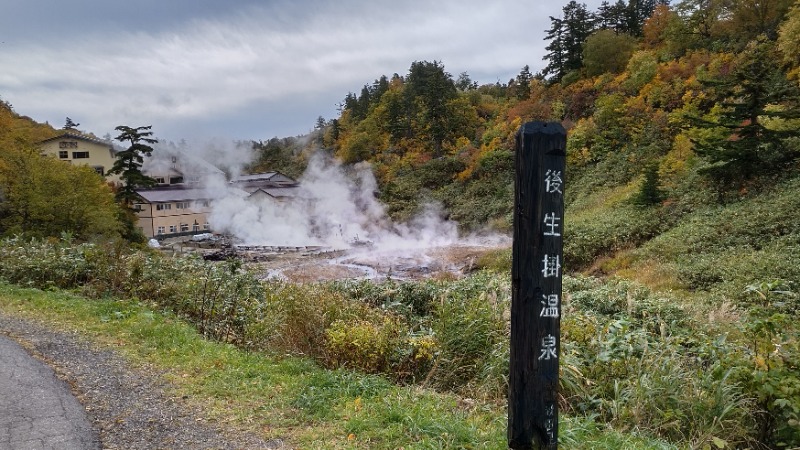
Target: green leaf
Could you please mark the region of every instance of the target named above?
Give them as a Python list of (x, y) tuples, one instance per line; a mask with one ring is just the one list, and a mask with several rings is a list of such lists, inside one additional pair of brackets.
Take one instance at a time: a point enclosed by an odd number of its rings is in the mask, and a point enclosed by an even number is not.
[(715, 446), (720, 449), (724, 449), (727, 445), (726, 441), (720, 438), (712, 436), (712, 440)]

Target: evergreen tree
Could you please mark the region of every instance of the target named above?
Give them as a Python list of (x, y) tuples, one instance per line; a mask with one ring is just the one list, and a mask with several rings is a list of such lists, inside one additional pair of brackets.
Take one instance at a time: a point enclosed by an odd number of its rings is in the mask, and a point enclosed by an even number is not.
[(379, 79), (375, 80), (371, 88), (371, 97), (373, 106), (379, 102), (384, 93), (388, 91), (389, 87), (389, 82), (388, 78), (383, 74)]
[(478, 88), (478, 84), (470, 78), (470, 77), (467, 71), (460, 73), (455, 83), (457, 89), (461, 91), (465, 91), (474, 90)]
[(516, 95), (518, 99), (522, 100), (527, 99), (530, 95), (530, 83), (533, 78), (528, 65), (525, 65), (521, 70), (514, 81)]
[(365, 85), (362, 88), (361, 93), (357, 99), (356, 107), (354, 111), (354, 118), (358, 120), (362, 120), (367, 117), (370, 107), (372, 101), (371, 99), (372, 95), (369, 86)]
[(422, 107), (423, 130), (433, 147), (433, 153), (436, 157), (441, 155), (442, 146), (449, 133), (449, 102), (457, 96), (457, 90), (450, 74), (444, 70), (443, 64), (437, 61), (430, 62), (426, 61), (417, 61), (412, 64), (407, 77), (406, 92), (414, 102), (418, 102)]
[(149, 144), (154, 144), (159, 141), (152, 138), (151, 126), (142, 126), (134, 128), (126, 126), (118, 126), (114, 129), (121, 133), (114, 139), (121, 142), (129, 142), (130, 146), (126, 149), (117, 153), (115, 162), (108, 174), (120, 175), (123, 183), (116, 195), (117, 200), (129, 207), (137, 198), (136, 189), (143, 187), (150, 187), (156, 184), (155, 180), (143, 174), (141, 170), (144, 155), (151, 156), (153, 149)]
[(800, 136), (800, 131), (793, 127), (767, 126), (772, 121), (800, 118), (800, 87), (787, 79), (786, 75), (776, 63), (780, 59), (771, 40), (753, 41), (741, 55), (730, 77), (724, 80), (705, 81), (706, 85), (713, 88), (716, 93), (721, 112), (715, 121), (691, 116), (689, 122), (697, 127), (727, 131), (715, 138), (695, 141), (695, 151), (710, 163), (705, 172), (729, 189), (732, 183), (745, 179), (763, 175), (765, 171), (777, 168), (799, 156), (784, 144), (787, 138)]
[(610, 29), (618, 33), (629, 33), (628, 7), (623, 0), (618, 0), (613, 5), (604, 0), (601, 4), (596, 15), (597, 19), (597, 26), (602, 29)]
[(596, 16), (588, 10), (585, 4), (580, 4), (573, 0), (563, 7), (563, 18), (558, 19), (551, 16), (551, 27), (547, 32), (545, 39), (552, 42), (545, 48), (549, 53), (542, 58), (550, 62), (543, 70), (543, 75), (551, 75), (551, 81), (559, 81), (569, 72), (579, 70), (582, 66), (582, 55), (584, 42), (594, 30), (596, 20)]
[(654, 163), (648, 165), (644, 171), (644, 178), (639, 190), (639, 191), (633, 200), (635, 204), (642, 206), (652, 206), (660, 203), (664, 199), (664, 195), (659, 186), (658, 164)]
[(70, 117), (66, 117), (66, 122), (62, 129), (67, 130), (72, 130), (77, 129), (77, 127), (81, 125), (78, 123), (73, 122), (73, 121)]

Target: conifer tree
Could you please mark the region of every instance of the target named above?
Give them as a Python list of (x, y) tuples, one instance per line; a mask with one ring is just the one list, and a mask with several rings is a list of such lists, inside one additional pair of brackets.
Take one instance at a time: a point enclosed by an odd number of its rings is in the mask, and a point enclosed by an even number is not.
[(641, 206), (651, 206), (659, 203), (664, 199), (664, 195), (659, 186), (658, 164), (654, 163), (648, 165), (644, 171), (644, 178), (638, 193), (634, 198), (634, 203)]
[(444, 70), (444, 65), (438, 61), (414, 61), (411, 66), (407, 78), (406, 93), (413, 102), (418, 102), (422, 107), (421, 115), (424, 122), (424, 128), (433, 148), (433, 153), (436, 157), (441, 155), (442, 146), (449, 132), (450, 125), (449, 116), (449, 102), (457, 96), (457, 89), (451, 75)]
[(789, 80), (776, 61), (780, 60), (773, 41), (761, 40), (752, 42), (742, 54), (730, 77), (723, 80), (708, 80), (704, 83), (715, 91), (721, 111), (717, 120), (710, 120), (690, 116), (690, 123), (696, 127), (727, 130), (720, 137), (695, 141), (695, 152), (706, 159), (709, 164), (705, 170), (711, 177), (728, 186), (733, 182), (762, 175), (765, 171), (776, 168), (800, 156), (784, 143), (787, 138), (800, 136), (800, 131), (791, 127), (768, 126), (770, 121), (800, 118), (800, 87)]
[(151, 126), (142, 126), (134, 128), (120, 125), (114, 129), (121, 133), (114, 139), (121, 142), (129, 142), (130, 146), (125, 150), (118, 152), (114, 163), (108, 174), (120, 175), (123, 183), (116, 195), (117, 200), (126, 205), (131, 205), (137, 197), (136, 188), (155, 186), (156, 181), (142, 173), (141, 169), (145, 156), (151, 156), (153, 149), (149, 144), (156, 144), (158, 140), (152, 138)]
[(533, 78), (533, 76), (530, 71), (530, 67), (527, 65), (525, 65), (517, 76), (515, 80), (515, 89), (517, 98), (521, 100), (527, 99), (530, 95), (530, 83)]
[(543, 75), (550, 75), (552, 81), (559, 81), (569, 72), (579, 70), (582, 66), (582, 59), (583, 45), (585, 41), (593, 31), (596, 23), (596, 16), (587, 9), (586, 5), (572, 0), (563, 9), (563, 18), (550, 17), (552, 25), (544, 39), (552, 42), (545, 48), (549, 53), (542, 58), (550, 62), (543, 70)]
[(81, 125), (79, 123), (75, 123), (70, 117), (66, 117), (66, 121), (65, 124), (62, 129), (67, 130), (72, 130), (77, 129), (77, 127)]

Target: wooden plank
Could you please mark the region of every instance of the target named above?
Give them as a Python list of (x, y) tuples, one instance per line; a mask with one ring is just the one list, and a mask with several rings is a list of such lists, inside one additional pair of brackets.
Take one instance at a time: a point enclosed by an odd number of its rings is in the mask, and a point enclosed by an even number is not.
[(515, 194), (514, 235), (512, 254), (512, 291), (509, 389), (508, 444), (511, 449), (556, 449), (558, 436), (558, 363), (560, 347), (560, 324), (563, 253), (563, 223), (566, 146), (566, 130), (557, 122), (530, 122), (523, 125), (517, 134)]

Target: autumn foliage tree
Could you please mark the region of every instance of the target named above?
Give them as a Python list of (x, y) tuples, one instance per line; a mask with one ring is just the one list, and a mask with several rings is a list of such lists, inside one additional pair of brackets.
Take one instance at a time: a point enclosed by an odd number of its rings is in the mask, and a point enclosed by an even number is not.
[[(545, 69), (534, 75), (528, 65), (506, 83), (496, 82), (480, 85), (462, 72), (455, 81), (439, 61), (414, 61), (406, 75), (382, 76), (355, 93), (347, 93), (340, 116), (325, 126), (324, 134), (334, 153), (347, 163), (370, 162), (378, 178), (381, 198), (389, 203), (389, 211), (407, 217), (423, 197), (441, 202), (454, 217), (471, 227), (486, 222), (507, 223), (509, 205), (499, 200), (512, 184), (506, 171), (486, 172), (496, 161), (508, 161), (514, 150), (514, 133), (528, 120), (562, 120), (569, 133), (571, 169), (588, 186), (633, 183), (648, 174), (647, 202), (657, 205), (681, 189), (679, 172), (716, 181), (742, 179), (744, 171), (756, 178), (761, 176), (751, 168), (777, 167), (794, 161), (800, 139), (791, 137), (797, 125), (790, 86), (800, 72), (796, 51), (797, 9), (785, 14), (784, 0), (769, 0), (759, 10), (753, 2), (710, 0), (653, 1), (619, 0), (603, 3), (596, 12), (573, 0), (564, 5), (561, 18), (551, 17)], [(776, 37), (768, 32), (762, 39), (764, 46), (756, 45), (750, 33), (738, 33), (736, 28), (775, 30), (775, 17), (786, 18)], [(659, 184), (664, 191), (652, 196), (652, 175), (665, 175)]]
[(114, 237), (120, 234), (119, 210), (110, 187), (90, 167), (69, 165), (55, 159), (43, 157), (31, 145), (22, 145), (15, 148), (7, 148), (0, 155), (0, 234), (7, 236), (19, 234), (32, 237), (56, 237), (66, 233), (83, 241), (99, 237)]

